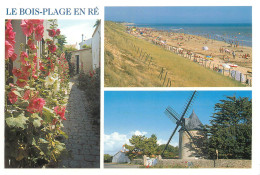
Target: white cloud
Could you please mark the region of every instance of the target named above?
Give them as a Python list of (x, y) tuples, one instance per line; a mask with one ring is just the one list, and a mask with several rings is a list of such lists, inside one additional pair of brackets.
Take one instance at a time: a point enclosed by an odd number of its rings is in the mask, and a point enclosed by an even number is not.
[(147, 134), (148, 133), (144, 131), (142, 132), (138, 130), (136, 131), (132, 131), (131, 134), (134, 135), (138, 136), (142, 136)]
[[(166, 144), (168, 140), (158, 139), (157, 142), (157, 144), (162, 145), (162, 144)], [(174, 146), (178, 146), (178, 142), (174, 142), (172, 141), (171, 140), (170, 145)]]
[(129, 138), (128, 136), (124, 134), (120, 134), (117, 132), (113, 132), (112, 134), (108, 135), (105, 134), (104, 137), (104, 152), (108, 154), (113, 155), (117, 152), (121, 150), (123, 145), (125, 144), (129, 144)]
[(93, 20), (86, 21), (88, 20), (83, 21), (79, 20), (76, 22), (75, 21), (69, 25), (67, 24), (71, 22), (69, 20), (66, 25), (66, 20), (64, 20), (59, 22), (63, 24), (60, 26), (61, 32), (61, 34), (66, 36), (66, 39), (67, 43), (65, 44), (80, 44), (78, 43), (82, 41), (82, 34), (84, 35), (84, 39), (88, 39), (91, 38), (93, 33), (95, 29), (93, 26), (95, 24)]

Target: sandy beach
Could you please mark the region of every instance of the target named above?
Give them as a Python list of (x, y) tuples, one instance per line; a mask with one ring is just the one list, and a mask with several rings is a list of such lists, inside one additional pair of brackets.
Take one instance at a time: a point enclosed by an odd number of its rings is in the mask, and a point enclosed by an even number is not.
[(201, 59), (205, 61), (209, 61), (211, 65), (216, 65), (221, 68), (223, 66), (227, 66), (228, 69), (232, 70), (236, 70), (247, 76), (247, 78), (251, 79), (252, 73), (252, 47), (244, 46), (237, 43), (230, 44), (223, 41), (219, 41), (214, 39), (206, 38), (201, 36), (193, 35), (177, 32), (160, 31), (149, 28), (127, 27), (127, 32), (132, 35), (146, 40), (155, 44), (160, 45), (176, 53), (180, 53), (184, 55), (190, 55), (190, 58), (196, 58)]

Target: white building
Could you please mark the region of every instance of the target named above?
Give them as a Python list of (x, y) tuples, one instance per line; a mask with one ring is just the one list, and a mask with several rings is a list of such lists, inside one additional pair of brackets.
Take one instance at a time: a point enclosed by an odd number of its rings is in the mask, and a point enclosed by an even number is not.
[(79, 43), (80, 49), (84, 49), (83, 46), (84, 45), (91, 46), (92, 44), (92, 38), (85, 40), (83, 40), (83, 33), (82, 36), (82, 41)]
[(92, 58), (93, 62), (92, 60), (93, 68), (95, 69), (100, 67), (101, 55), (101, 49), (100, 51), (101, 47), (101, 21), (96, 27), (96, 28), (92, 36)]

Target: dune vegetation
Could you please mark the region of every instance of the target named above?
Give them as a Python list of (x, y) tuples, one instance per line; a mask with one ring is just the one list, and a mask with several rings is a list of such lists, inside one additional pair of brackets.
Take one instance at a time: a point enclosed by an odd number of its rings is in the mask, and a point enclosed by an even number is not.
[[(168, 87), (233, 87), (244, 86), (243, 84), (219, 73), (204, 67), (203, 67), (197, 63), (191, 61), (161, 47), (155, 45), (143, 39), (138, 38), (131, 35), (126, 32), (126, 26), (115, 22), (105, 21), (105, 64), (104, 81), (105, 87), (163, 87), (161, 86)], [(163, 67), (164, 74), (160, 75)], [(167, 76), (164, 75), (167, 71)]]

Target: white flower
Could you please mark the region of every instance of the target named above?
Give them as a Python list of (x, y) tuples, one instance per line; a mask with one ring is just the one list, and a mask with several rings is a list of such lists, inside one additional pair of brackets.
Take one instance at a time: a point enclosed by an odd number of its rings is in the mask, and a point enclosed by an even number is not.
[(54, 93), (57, 93), (60, 89), (60, 84), (58, 80), (56, 80), (54, 84), (54, 90), (53, 88)]
[(53, 84), (55, 82), (55, 78), (54, 78), (50, 75), (46, 77), (45, 80), (45, 86), (48, 87), (48, 86)]

